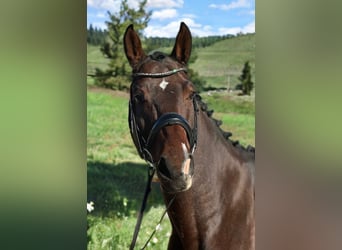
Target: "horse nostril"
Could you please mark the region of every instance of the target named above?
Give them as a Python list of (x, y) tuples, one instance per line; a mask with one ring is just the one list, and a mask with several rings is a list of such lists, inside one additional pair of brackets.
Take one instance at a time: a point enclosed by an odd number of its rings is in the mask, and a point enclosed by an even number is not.
[(161, 158), (158, 165), (158, 171), (163, 175), (169, 178), (171, 178), (171, 174), (167, 166), (167, 163), (165, 158), (163, 157), (161, 157)]

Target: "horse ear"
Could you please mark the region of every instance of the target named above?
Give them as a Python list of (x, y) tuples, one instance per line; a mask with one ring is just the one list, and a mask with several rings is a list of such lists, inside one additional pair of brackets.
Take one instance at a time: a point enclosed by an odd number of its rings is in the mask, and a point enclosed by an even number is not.
[(180, 63), (187, 64), (191, 54), (192, 44), (192, 37), (189, 29), (185, 23), (181, 21), (180, 29), (177, 35), (176, 40), (171, 56), (177, 59)]
[(145, 57), (145, 54), (142, 48), (141, 42), (140, 39), (138, 35), (135, 31), (133, 27), (133, 23), (127, 27), (124, 37), (124, 48), (126, 56), (131, 66), (131, 67), (135, 67), (140, 60)]

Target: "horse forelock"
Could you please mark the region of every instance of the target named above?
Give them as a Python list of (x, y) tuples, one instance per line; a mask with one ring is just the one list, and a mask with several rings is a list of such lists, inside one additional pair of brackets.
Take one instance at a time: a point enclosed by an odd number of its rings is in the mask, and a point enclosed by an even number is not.
[(182, 67), (183, 65), (176, 61), (165, 53), (158, 51), (152, 51), (137, 64), (133, 69), (133, 73), (139, 72), (154, 73), (161, 73), (160, 71), (164, 66), (165, 68), (166, 69), (172, 69)]
[(167, 57), (168, 56), (164, 53), (159, 51), (153, 51), (148, 54), (148, 55), (152, 60), (161, 61)]

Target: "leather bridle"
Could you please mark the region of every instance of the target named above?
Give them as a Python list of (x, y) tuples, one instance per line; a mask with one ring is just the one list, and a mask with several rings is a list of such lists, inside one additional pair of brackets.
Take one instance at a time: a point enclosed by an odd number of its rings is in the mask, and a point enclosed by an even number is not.
[[(190, 151), (192, 155), (195, 150), (197, 143), (197, 113), (198, 111), (197, 106), (196, 99), (193, 95), (192, 100), (193, 100), (194, 116), (194, 126), (192, 129), (191, 127), (186, 119), (177, 113), (171, 112), (165, 113), (158, 118), (153, 125), (151, 129), (147, 138), (144, 138), (137, 124), (134, 113), (132, 99), (130, 99), (129, 104), (129, 125), (131, 134), (137, 148), (139, 154), (141, 158), (148, 162), (150, 166), (154, 167), (158, 164), (159, 160), (157, 162), (152, 156), (150, 150), (156, 136), (160, 131), (163, 128), (167, 126), (178, 125), (182, 126), (186, 132), (187, 136), (190, 146)], [(180, 68), (174, 70), (162, 73), (137, 73), (133, 74), (133, 77), (148, 77), (159, 78), (172, 75), (178, 72), (187, 70), (184, 68)]]

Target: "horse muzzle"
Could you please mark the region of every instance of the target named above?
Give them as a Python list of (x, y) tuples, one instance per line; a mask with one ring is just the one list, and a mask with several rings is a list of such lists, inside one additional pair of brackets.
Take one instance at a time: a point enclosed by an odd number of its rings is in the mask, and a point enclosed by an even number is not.
[(186, 159), (182, 165), (180, 172), (175, 170), (176, 168), (171, 165), (166, 159), (162, 157), (159, 162), (157, 166), (157, 174), (160, 180), (163, 191), (170, 193), (174, 193), (186, 191), (191, 188), (193, 179), (194, 165), (192, 157)]

